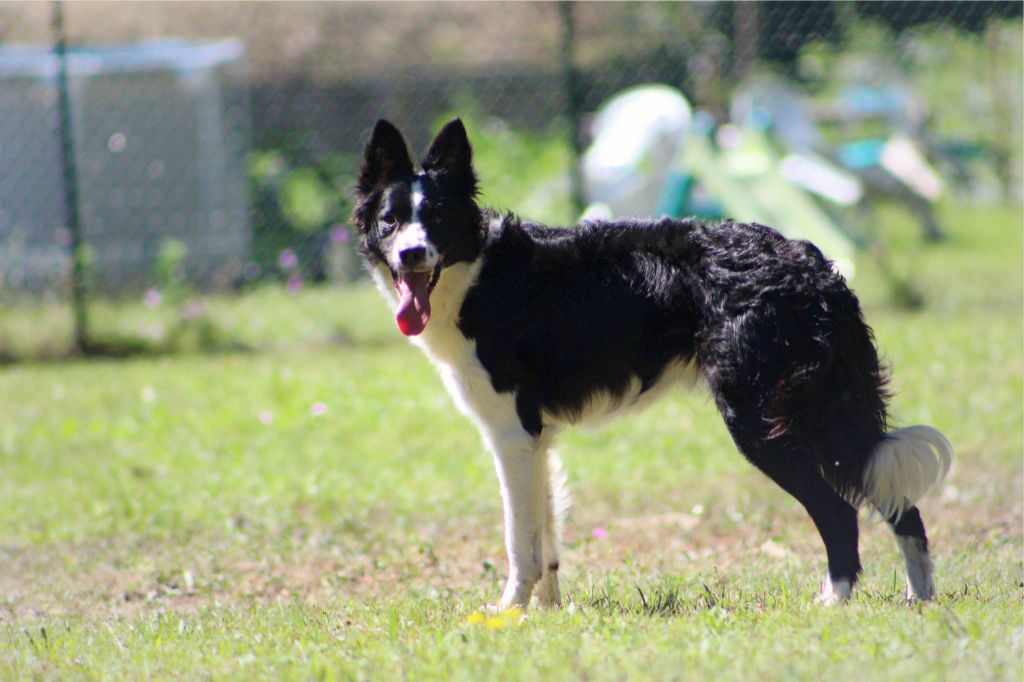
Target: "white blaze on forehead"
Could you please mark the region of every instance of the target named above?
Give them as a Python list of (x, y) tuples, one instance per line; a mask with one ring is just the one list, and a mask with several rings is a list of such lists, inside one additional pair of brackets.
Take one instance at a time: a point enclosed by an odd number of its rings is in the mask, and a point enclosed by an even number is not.
[(419, 213), (424, 199), (422, 183), (419, 179), (412, 182), (411, 193), (412, 215), (411, 222), (416, 223), (420, 222)]
[(424, 199), (422, 183), (419, 179), (412, 182), (410, 193), (411, 211), (410, 222), (403, 226), (395, 236), (388, 252), (388, 259), (393, 270), (399, 270), (401, 263), (400, 253), (407, 249), (422, 247), (426, 248), (426, 258), (422, 266), (432, 268), (437, 264), (439, 254), (435, 246), (430, 242), (420, 218), (420, 212)]

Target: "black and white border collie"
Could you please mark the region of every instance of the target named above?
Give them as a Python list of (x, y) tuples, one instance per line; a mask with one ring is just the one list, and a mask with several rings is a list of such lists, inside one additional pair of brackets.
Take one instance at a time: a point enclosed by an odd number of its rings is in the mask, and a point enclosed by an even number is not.
[(857, 508), (865, 503), (889, 521), (906, 562), (908, 599), (929, 599), (936, 593), (925, 528), (915, 503), (945, 477), (953, 457), (945, 436), (927, 425), (888, 430), (886, 376), (855, 296), (822, 253), (809, 242), (791, 240), (763, 225), (693, 220), (619, 220), (584, 223), (572, 228), (551, 228), (479, 207), (470, 143), (459, 119), (444, 125), (416, 170), (400, 131), (383, 119), (375, 125), (358, 177), (353, 221), (360, 234), (360, 248), (380, 289), (393, 302), (398, 328), (431, 358), (458, 406), (476, 422), (495, 460), (502, 495), (509, 578), (497, 607), (526, 606), (534, 594), (542, 605), (558, 605), (559, 527), (568, 500), (560, 464), (550, 447), (561, 429), (642, 407), (674, 384), (701, 379), (708, 386), (736, 444), (745, 457), (804, 506), (822, 535), (829, 571), (819, 599), (827, 603), (847, 600), (860, 571)]

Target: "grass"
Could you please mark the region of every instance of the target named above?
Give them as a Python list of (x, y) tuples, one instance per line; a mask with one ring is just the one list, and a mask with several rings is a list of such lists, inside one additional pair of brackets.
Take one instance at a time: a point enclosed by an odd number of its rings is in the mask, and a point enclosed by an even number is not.
[[(862, 528), (863, 580), (852, 604), (829, 610), (812, 603), (824, 566), (823, 551), (805, 512), (742, 461), (706, 396), (682, 393), (602, 430), (567, 433), (559, 446), (575, 491), (563, 565), (565, 609), (498, 619), (478, 615), (480, 607), (498, 596), (505, 569), (497, 488), (490, 462), (469, 422), (454, 412), (429, 363), (401, 340), (385, 307), (368, 288), (257, 292), (242, 299), (209, 299), (208, 312), (233, 337), (259, 352), (12, 365), (0, 373), (0, 679), (134, 678), (505, 679), (1023, 679), (1024, 625), (1022, 618), (1022, 239), (1020, 209), (947, 208), (951, 241), (922, 250), (906, 215), (896, 209), (882, 216), (898, 266), (912, 271), (928, 305), (919, 312), (893, 307), (871, 263), (861, 262), (856, 284), (885, 355), (895, 365), (895, 418), (901, 423), (931, 422), (944, 430), (958, 449), (954, 472), (939, 495), (922, 504), (938, 564), (939, 597), (931, 605), (904, 605), (902, 565), (888, 530), (870, 522)], [(111, 324), (153, 323), (162, 311), (122, 303), (96, 313)], [(55, 315), (7, 309), (5, 333), (14, 338)]]

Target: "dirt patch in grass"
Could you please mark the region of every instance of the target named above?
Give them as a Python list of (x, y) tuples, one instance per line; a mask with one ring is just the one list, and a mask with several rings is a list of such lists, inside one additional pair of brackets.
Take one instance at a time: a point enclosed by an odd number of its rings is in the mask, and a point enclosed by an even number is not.
[[(303, 602), (329, 604), (343, 596), (365, 599), (386, 599), (398, 592), (423, 596), (475, 598), (482, 591), (496, 599), (506, 571), (497, 499), (493, 507), (472, 518), (424, 518), (395, 520), (382, 513), (357, 533), (298, 518), (290, 528), (257, 528), (241, 525), (217, 532), (201, 531), (184, 538), (161, 537), (108, 538), (81, 542), (0, 547), (0, 620), (33, 621), (74, 615), (91, 618), (126, 618), (158, 611), (187, 611), (229, 604)], [(793, 565), (815, 576), (824, 570), (824, 553), (814, 528), (802, 509), (754, 472), (739, 481), (720, 484), (711, 506), (674, 511), (661, 503), (638, 509), (616, 510), (611, 502), (583, 492), (568, 524), (562, 564), (570, 589), (611, 575), (649, 585), (661, 573), (709, 575), (757, 562), (771, 570)], [(964, 462), (937, 499), (928, 499), (922, 506), (939, 561), (959, 553), (1005, 552), (1020, 559), (1024, 530), (1020, 471), (997, 472)], [(882, 553), (896, 553), (888, 528), (878, 523), (862, 525), (862, 547), (867, 571)]]
[(0, 577), (0, 619), (39, 619), (78, 615), (103, 618), (128, 617), (160, 610), (185, 611), (234, 603), (328, 602), (340, 594), (362, 598), (383, 597), (399, 589), (429, 594), (473, 587), (481, 580), (495, 580), (500, 548), (500, 526), (469, 529), (459, 520), (440, 522), (428, 520), (425, 524), (388, 535), (382, 532), (356, 537), (341, 535), (337, 529), (298, 525), (292, 528), (240, 532), (194, 533), (188, 538), (106, 538), (87, 542), (0, 547), (0, 563), (7, 568)]

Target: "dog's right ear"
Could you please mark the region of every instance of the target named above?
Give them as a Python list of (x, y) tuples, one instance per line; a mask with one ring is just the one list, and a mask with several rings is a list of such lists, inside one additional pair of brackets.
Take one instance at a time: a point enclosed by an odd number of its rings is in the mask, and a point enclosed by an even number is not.
[(457, 189), (473, 197), (477, 192), (477, 179), (472, 163), (472, 151), (464, 124), (458, 117), (445, 124), (431, 144), (421, 164), (424, 171), (437, 173), (445, 177)]
[(395, 126), (384, 119), (379, 119), (376, 124), (365, 150), (363, 163), (357, 181), (357, 191), (364, 196), (371, 193), (378, 184), (400, 177), (413, 174), (413, 167), (405, 140)]
[(374, 223), (380, 197), (378, 188), (382, 185), (403, 176), (413, 175), (412, 162), (404, 139), (396, 127), (386, 120), (381, 119), (377, 121), (370, 139), (365, 149), (363, 163), (359, 170), (355, 185), (356, 201), (352, 216), (353, 224), (364, 236)]

